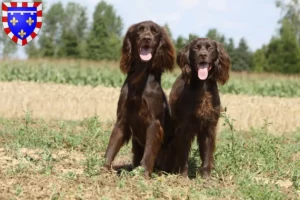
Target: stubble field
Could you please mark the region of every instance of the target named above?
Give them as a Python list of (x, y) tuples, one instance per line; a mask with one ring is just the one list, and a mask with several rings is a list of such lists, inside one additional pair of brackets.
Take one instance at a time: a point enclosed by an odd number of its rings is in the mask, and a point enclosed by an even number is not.
[[(217, 149), (215, 154), (216, 158), (216, 166), (210, 181), (203, 181), (198, 174), (200, 163), (196, 144), (194, 144), (190, 157), (190, 179), (186, 180), (175, 175), (156, 175), (150, 180), (145, 180), (142, 175), (142, 169), (112, 173), (103, 168), (103, 157), (116, 115), (116, 108), (121, 84), (125, 77), (118, 71), (116, 63), (103, 62), (35, 60), (23, 62), (17, 61), (3, 61), (0, 67), (0, 182), (0, 199), (296, 199), (300, 198), (300, 95), (300, 76), (287, 76), (268, 74), (231, 73), (231, 80), (227, 85), (220, 87), (222, 105), (227, 109), (219, 124)], [(122, 148), (115, 161), (116, 165), (131, 164), (131, 144)], [(167, 95), (179, 71), (163, 76), (163, 86)], [(231, 124), (235, 129), (229, 129)]]
[[(30, 112), (33, 118), (41, 118), (47, 120), (51, 119), (66, 120), (80, 120), (98, 115), (101, 121), (112, 121), (116, 119), (116, 114), (117, 104), (120, 92), (120, 88), (106, 87), (100, 85), (96, 87), (86, 86), (79, 86), (49, 83), (43, 83), (37, 84), (33, 82), (16, 81), (12, 82), (0, 82), (0, 89), (1, 93), (0, 100), (0, 115), (7, 118), (24, 117), (26, 112)], [(287, 133), (295, 131), (299, 128), (300, 104), (300, 97), (295, 97), (291, 98), (285, 97), (268, 97), (244, 95), (225, 94), (221, 94), (221, 98), (222, 106), (227, 108), (227, 112), (230, 117), (235, 120), (234, 124), (237, 130), (248, 130), (249, 128), (262, 127), (268, 123), (270, 131), (278, 134)], [(170, 89), (165, 90), (167, 96), (169, 95)]]

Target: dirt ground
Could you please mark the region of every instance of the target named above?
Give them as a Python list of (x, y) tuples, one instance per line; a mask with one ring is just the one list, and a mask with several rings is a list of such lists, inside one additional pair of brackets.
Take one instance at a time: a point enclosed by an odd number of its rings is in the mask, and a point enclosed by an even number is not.
[[(51, 168), (51, 172), (45, 170), (45, 163), (47, 163), (45, 159), (43, 150), (39, 149), (32, 149), (22, 148), (13, 156), (3, 148), (0, 148), (0, 200), (16, 199), (15, 197), (20, 197), (18, 199), (98, 199), (105, 193), (106, 197), (110, 199), (117, 199), (122, 195), (117, 191), (108, 192), (108, 187), (118, 184), (118, 178), (107, 172), (103, 172), (106, 170), (101, 168), (101, 176), (97, 176), (96, 180), (83, 175), (84, 171), (84, 165), (82, 164), (86, 158), (81, 152), (70, 152), (63, 150), (57, 151), (51, 155), (52, 163)], [(110, 180), (105, 183), (105, 177)], [(40, 171), (44, 169), (44, 173)]]
[[(22, 82), (16, 81), (14, 82), (0, 82), (0, 113), (1, 117), (10, 118), (21, 117), (25, 116), (26, 112), (30, 111), (33, 118), (55, 119), (68, 120), (80, 120), (98, 115), (100, 120), (104, 121), (116, 119), (116, 111), (120, 88), (109, 88), (101, 86), (96, 87), (86, 86), (80, 86), (56, 84), (41, 84), (30, 82)], [(270, 122), (269, 130), (278, 133), (294, 131), (300, 126), (299, 120), (300, 116), (300, 98), (288, 98), (268, 97), (222, 94), (221, 99), (223, 107), (227, 107), (227, 114), (233, 119), (235, 119), (234, 125), (236, 129), (248, 130), (251, 127), (261, 127)], [(169, 90), (165, 92), (169, 95)]]

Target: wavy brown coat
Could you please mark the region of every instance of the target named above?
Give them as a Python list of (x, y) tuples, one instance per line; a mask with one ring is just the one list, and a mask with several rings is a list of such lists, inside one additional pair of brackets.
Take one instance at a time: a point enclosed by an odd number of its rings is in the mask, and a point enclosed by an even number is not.
[[(167, 143), (173, 133), (171, 123), (171, 118), (167, 99), (161, 86), (161, 76), (164, 71), (172, 71), (175, 63), (175, 51), (170, 39), (165, 29), (151, 21), (145, 21), (133, 25), (129, 28), (123, 41), (121, 61), (120, 62), (120, 69), (128, 75), (122, 88), (118, 103), (117, 112), (117, 120), (114, 126), (105, 155), (106, 161), (106, 166), (110, 168), (115, 157), (122, 145), (128, 142), (132, 137), (133, 167), (141, 166), (145, 167), (146, 177), (152, 174), (157, 155), (162, 146)], [(153, 56), (150, 61), (143, 61), (140, 56), (142, 48), (147, 48)]]

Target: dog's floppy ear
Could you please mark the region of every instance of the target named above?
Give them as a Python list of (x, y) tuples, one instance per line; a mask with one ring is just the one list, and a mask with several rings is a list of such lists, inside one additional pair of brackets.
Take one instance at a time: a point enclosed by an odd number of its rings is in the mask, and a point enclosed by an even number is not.
[(121, 50), (120, 68), (123, 73), (127, 74), (130, 69), (130, 68), (132, 61), (132, 50), (133, 42), (132, 44), (133, 33), (135, 26), (136, 25), (133, 25), (129, 27), (125, 36), (123, 40), (123, 44)]
[(153, 59), (152, 69), (159, 68), (163, 71), (168, 70), (166, 71), (171, 71), (174, 69), (176, 53), (175, 55), (175, 49), (167, 32), (164, 27), (161, 27), (162, 35), (156, 51), (155, 56)]
[(189, 82), (191, 78), (191, 71), (189, 55), (190, 51), (190, 43), (189, 43), (178, 52), (177, 56), (176, 61), (178, 65), (181, 69), (182, 73), (182, 77), (184, 78), (185, 82)]
[(215, 41), (215, 46), (217, 50), (218, 56), (216, 61), (215, 62), (215, 67), (213, 76), (216, 81), (222, 85), (223, 85), (228, 81), (229, 77), (229, 73), (231, 65), (231, 60), (229, 55), (221, 43)]

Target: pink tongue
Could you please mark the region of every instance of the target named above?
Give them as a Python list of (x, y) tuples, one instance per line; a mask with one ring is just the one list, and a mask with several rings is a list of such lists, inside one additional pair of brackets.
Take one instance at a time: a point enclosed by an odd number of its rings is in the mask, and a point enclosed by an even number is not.
[(145, 61), (149, 61), (152, 57), (151, 50), (151, 48), (141, 48), (140, 57), (141, 59)]
[(199, 68), (198, 71), (198, 75), (199, 79), (204, 80), (207, 78), (208, 74), (208, 69), (206, 68)]
[(209, 65), (207, 64), (202, 64), (198, 65), (198, 76), (200, 80), (204, 80), (206, 79), (208, 75), (208, 71)]

